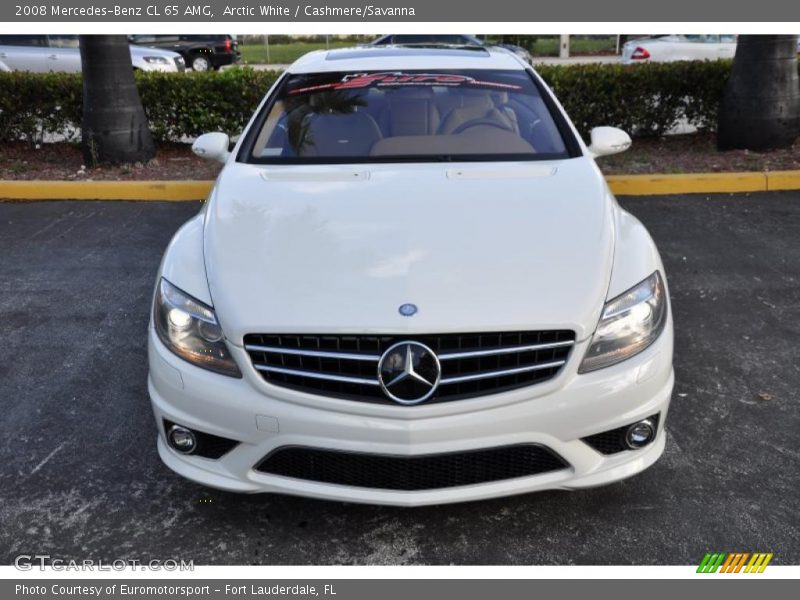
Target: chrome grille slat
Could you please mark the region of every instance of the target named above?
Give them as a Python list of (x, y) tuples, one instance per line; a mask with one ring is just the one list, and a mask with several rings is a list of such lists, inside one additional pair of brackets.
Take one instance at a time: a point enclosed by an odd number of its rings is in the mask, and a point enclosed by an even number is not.
[(491, 356), (505, 354), (509, 354), (556, 348), (574, 346), (574, 340), (560, 342), (503, 348), (463, 352), (449, 353), (438, 355), (439, 361), (487, 356)]
[(492, 371), (470, 375), (444, 378), (440, 381), (440, 385), (452, 384), (508, 376), (517, 374), (563, 366), (566, 361), (563, 360), (540, 364), (530, 366), (504, 370)]
[(277, 367), (273, 367), (264, 365), (254, 365), (257, 370), (265, 372), (272, 372), (301, 377), (306, 377), (323, 380), (327, 380), (362, 385), (379, 386), (377, 378), (373, 380), (328, 374), (309, 371), (289, 369)]
[(254, 351), (293, 355), (298, 356), (306, 356), (346, 360), (359, 360), (377, 362), (380, 360), (380, 355), (372, 355), (334, 352), (321, 351), (275, 347), (247, 344), (244, 349)]
[(376, 403), (393, 404), (378, 382), (378, 367), (382, 354), (399, 342), (417, 342), (427, 347), (439, 358), (441, 369), (439, 386), (425, 404), (486, 396), (544, 382), (556, 376), (568, 360), (575, 343), (575, 333), (569, 330), (428, 334), (249, 334), (244, 337), (244, 346), (254, 366), (267, 383), (315, 395)]

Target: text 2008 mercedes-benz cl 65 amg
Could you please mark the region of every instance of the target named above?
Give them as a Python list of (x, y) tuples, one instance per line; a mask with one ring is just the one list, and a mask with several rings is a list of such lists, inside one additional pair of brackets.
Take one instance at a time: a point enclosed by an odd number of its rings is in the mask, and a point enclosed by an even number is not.
[(663, 264), (643, 224), (619, 207), (595, 163), (594, 157), (627, 149), (631, 138), (617, 128), (596, 127), (586, 147), (552, 92), (529, 66), (504, 49), (388, 46), (311, 53), (292, 65), (269, 91), (232, 151), (225, 133), (207, 133), (194, 143), (195, 153), (226, 163), (201, 212), (178, 231), (165, 253), (157, 279), (149, 341), (149, 391), (157, 423), (159, 456), (175, 472), (208, 486), (240, 492), (272, 492), (367, 503), (418, 505), (472, 500), (549, 489), (577, 489), (610, 483), (633, 475), (653, 464), (664, 451), (666, 418), (673, 385), (671, 315)]

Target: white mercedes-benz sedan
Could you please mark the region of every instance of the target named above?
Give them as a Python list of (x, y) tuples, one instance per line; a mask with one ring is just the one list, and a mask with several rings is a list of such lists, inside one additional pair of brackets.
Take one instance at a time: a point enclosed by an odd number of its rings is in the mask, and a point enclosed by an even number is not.
[(231, 491), (283, 493), (347, 501), (411, 506), (472, 500), (550, 489), (578, 489), (606, 484), (637, 474), (657, 460), (665, 448), (665, 423), (673, 385), (671, 312), (664, 269), (654, 243), (642, 224), (618, 205), (593, 159), (628, 148), (628, 134), (610, 127), (594, 128), (587, 148), (550, 89), (530, 67), (507, 50), (486, 48), (391, 47), (314, 52), (298, 60), (271, 88), (231, 152), (226, 134), (208, 133), (193, 144), (197, 154), (226, 163), (201, 212), (178, 231), (166, 251), (157, 278), (149, 338), (149, 391), (157, 424), (159, 456), (175, 472), (206, 485)]
[(627, 41), (623, 46), (620, 61), (624, 64), (635, 64), (653, 62), (669, 62), (682, 61), (732, 59), (735, 55), (737, 40), (735, 35), (686, 35), (681, 34)]

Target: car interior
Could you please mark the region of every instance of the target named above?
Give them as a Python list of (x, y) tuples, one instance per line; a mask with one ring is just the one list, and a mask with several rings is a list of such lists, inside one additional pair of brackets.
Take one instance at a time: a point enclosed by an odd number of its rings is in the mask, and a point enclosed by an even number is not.
[(255, 141), (253, 158), (280, 157), (378, 157), (427, 155), (542, 154), (560, 154), (565, 152), (565, 146), (545, 104), (539, 95), (517, 94), (493, 89), (426, 85), (420, 86), (377, 88), (304, 94), (276, 102)]

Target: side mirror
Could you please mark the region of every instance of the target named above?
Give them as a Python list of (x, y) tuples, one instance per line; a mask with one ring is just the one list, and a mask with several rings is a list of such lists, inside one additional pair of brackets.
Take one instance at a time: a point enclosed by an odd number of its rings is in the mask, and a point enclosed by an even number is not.
[(614, 154), (625, 151), (631, 146), (632, 142), (630, 136), (624, 131), (618, 128), (605, 126), (593, 128), (590, 133), (591, 139), (591, 143), (588, 149), (591, 154), (595, 157)]
[(192, 151), (199, 157), (225, 162), (229, 155), (229, 144), (230, 142), (228, 134), (218, 132), (204, 134), (197, 138), (192, 147)]

